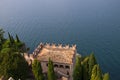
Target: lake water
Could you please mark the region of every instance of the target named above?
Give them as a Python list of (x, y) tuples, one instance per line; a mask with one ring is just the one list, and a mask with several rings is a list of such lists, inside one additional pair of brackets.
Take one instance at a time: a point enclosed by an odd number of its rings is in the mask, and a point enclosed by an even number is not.
[(20, 38), (21, 39), (31, 48), (30, 52), (32, 52), (39, 43), (42, 42), (46, 43), (47, 42), (52, 43), (73, 44), (77, 44), (77, 48), (78, 52), (79, 53), (83, 55), (87, 55), (91, 53), (92, 52), (94, 52), (98, 62), (100, 65), (103, 72), (109, 72), (111, 77), (111, 80), (120, 80), (120, 4), (120, 0), (0, 0), (0, 28), (2, 28), (7, 32), (9, 32), (14, 35), (18, 34)]

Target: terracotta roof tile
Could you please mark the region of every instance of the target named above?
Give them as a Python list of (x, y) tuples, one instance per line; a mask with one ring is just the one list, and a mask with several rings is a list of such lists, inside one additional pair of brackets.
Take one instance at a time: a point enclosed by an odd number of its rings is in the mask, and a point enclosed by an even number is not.
[(41, 61), (48, 61), (49, 59), (49, 58), (54, 62), (65, 63), (72, 64), (73, 60), (72, 62), (75, 53), (75, 49), (69, 48), (68, 46), (63, 48), (64, 47), (57, 47), (53, 46), (53, 47), (46, 45), (48, 46), (44, 46), (43, 48), (37, 56), (37, 59)]

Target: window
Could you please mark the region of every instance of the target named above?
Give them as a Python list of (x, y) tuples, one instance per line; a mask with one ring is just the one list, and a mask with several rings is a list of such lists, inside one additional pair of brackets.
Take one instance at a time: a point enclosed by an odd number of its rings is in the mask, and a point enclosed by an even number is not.
[(54, 64), (54, 67), (58, 67), (58, 65), (56, 64)]
[(60, 65), (60, 68), (64, 68), (64, 66), (62, 65)]
[(66, 69), (70, 69), (70, 67), (69, 66), (65, 66)]

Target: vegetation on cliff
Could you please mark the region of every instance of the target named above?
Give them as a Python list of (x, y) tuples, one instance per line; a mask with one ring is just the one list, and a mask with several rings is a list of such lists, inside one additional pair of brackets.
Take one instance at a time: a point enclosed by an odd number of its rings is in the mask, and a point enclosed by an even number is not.
[(48, 67), (48, 80), (57, 80), (55, 74), (53, 64), (53, 63), (49, 58)]
[[(16, 39), (12, 38), (14, 37), (12, 36), (8, 33), (9, 38), (7, 39), (4, 38), (4, 32), (1, 28), (0, 31), (0, 77), (4, 77), (5, 80), (6, 80), (10, 77), (12, 77), (16, 80), (20, 79), (24, 80), (26, 79), (28, 74), (28, 68), (29, 70), (28, 65), (27, 63), (22, 55), (22, 53), (26, 51), (25, 44), (19, 40), (19, 38), (16, 34)], [(22, 72), (23, 71), (25, 72)]]
[(79, 58), (81, 57), (76, 57), (76, 63), (74, 68), (73, 79), (74, 80), (110, 80), (109, 75), (108, 73), (105, 73), (104, 76), (98, 64), (97, 63), (97, 62), (93, 53), (88, 56), (84, 57)]
[(79, 56), (76, 58), (76, 62), (73, 74), (73, 80), (82, 80), (82, 69), (81, 60)]
[(44, 80), (44, 77), (42, 71), (41, 63), (36, 60), (35, 59), (32, 65), (32, 70), (36, 80)]
[(110, 80), (110, 78), (109, 73), (105, 73), (103, 77), (103, 80)]
[[(12, 77), (16, 80), (20, 79), (22, 80), (26, 80), (28, 77), (30, 71), (27, 63), (22, 55), (22, 53), (26, 52), (27, 50), (24, 43), (19, 39), (18, 35), (16, 35), (16, 39), (12, 38), (14, 37), (9, 34), (11, 33), (8, 33), (8, 39), (4, 38), (4, 32), (1, 28), (0, 30), (0, 77), (4, 77), (5, 79), (6, 80), (10, 77)], [(88, 56), (84, 57), (77, 56), (76, 59), (76, 61), (73, 73), (73, 80), (110, 80), (109, 73), (107, 73), (103, 74), (98, 63), (97, 62), (93, 53)], [(35, 78), (35, 80), (56, 80), (56, 76), (54, 70), (53, 62), (49, 59), (48, 66), (48, 72), (46, 78), (44, 76), (42, 72), (42, 70), (41, 63), (36, 60), (32, 63), (32, 71)]]
[(0, 51), (2, 49), (2, 45), (4, 41), (4, 33), (3, 29), (0, 29)]

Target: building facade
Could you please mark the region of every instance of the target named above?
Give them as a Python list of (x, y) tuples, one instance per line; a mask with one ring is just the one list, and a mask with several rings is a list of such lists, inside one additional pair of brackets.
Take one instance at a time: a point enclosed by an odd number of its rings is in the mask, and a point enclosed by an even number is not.
[(74, 64), (75, 66), (75, 57), (77, 52), (76, 47), (76, 45), (71, 46), (71, 47), (68, 45), (62, 46), (61, 44), (55, 45), (56, 44), (51, 44), (45, 43), (47, 44), (40, 43), (36, 49), (34, 51), (32, 55), (29, 55), (30, 59), (28, 59), (29, 63), (30, 63), (35, 59), (36, 59), (41, 62), (41, 64), (43, 71), (44, 74), (47, 75), (48, 65), (49, 57), (53, 62), (54, 70), (56, 74), (58, 80), (74, 80), (72, 79)]

